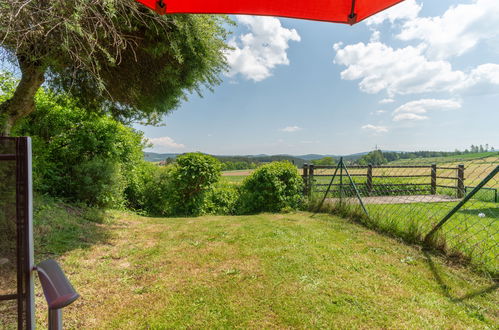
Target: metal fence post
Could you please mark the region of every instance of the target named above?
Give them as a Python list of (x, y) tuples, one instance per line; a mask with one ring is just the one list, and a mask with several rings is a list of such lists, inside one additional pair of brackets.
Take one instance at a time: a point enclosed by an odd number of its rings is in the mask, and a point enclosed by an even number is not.
[(371, 195), (372, 194), (373, 186), (372, 177), (373, 173), (372, 171), (373, 169), (372, 164), (368, 164), (367, 173), (366, 185), (367, 189), (368, 195)]
[(437, 166), (436, 164), (432, 164), (431, 167), (431, 195), (435, 195), (436, 194), (437, 178)]
[[(499, 164), (492, 172), (488, 174), (486, 178), (485, 178), (468, 194), (448, 213), (444, 217), (439, 223), (435, 225), (432, 229), (426, 236), (424, 239), (424, 243), (428, 243), (431, 236), (447, 222), (463, 205), (467, 202), (495, 176), (499, 171)], [(462, 166), (464, 170), (464, 165), (459, 165)]]
[(465, 184), (464, 170), (464, 166), (463, 164), (459, 164), (458, 166), (457, 173), (457, 197), (459, 198), (463, 198), (465, 195)]
[(341, 167), (340, 168), (340, 180), (339, 193), (340, 203), (342, 202), (343, 196), (343, 166), (344, 168), (343, 158), (340, 158)]

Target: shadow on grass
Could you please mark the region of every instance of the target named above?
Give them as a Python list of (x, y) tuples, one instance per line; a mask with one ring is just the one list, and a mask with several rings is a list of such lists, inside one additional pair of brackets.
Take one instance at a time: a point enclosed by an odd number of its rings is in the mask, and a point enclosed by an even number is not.
[(35, 258), (35, 262), (63, 254), (74, 249), (83, 249), (88, 248), (94, 244), (105, 242), (110, 238), (109, 227), (104, 223), (108, 221), (109, 217), (104, 210), (72, 205), (57, 201), (41, 198), (41, 200), (35, 200), (33, 235), (34, 239)]
[(478, 296), (486, 295), (493, 292), (499, 288), (499, 284), (496, 279), (495, 283), (491, 285), (468, 293), (459, 297), (455, 296), (451, 293), (451, 288), (446, 282), (433, 261), (431, 252), (427, 250), (423, 250), (423, 254), (426, 262), (434, 277), (436, 281), (439, 285), (443, 293), (451, 302), (458, 303), (463, 303), (467, 300), (471, 299)]

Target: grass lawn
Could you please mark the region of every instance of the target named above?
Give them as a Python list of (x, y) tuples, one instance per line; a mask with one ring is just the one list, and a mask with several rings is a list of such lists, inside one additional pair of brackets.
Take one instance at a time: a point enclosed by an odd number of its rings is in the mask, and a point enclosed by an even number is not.
[[(447, 264), (441, 259), (337, 217), (307, 213), (265, 214), (250, 216), (214, 216), (194, 218), (148, 218), (129, 213), (113, 212), (86, 234), (99, 236), (80, 246), (73, 245), (60, 255), (59, 260), (82, 298), (64, 311), (66, 328), (118, 329), (209, 328), (434, 328), (495, 328), (499, 321), (497, 284), (461, 266)], [(40, 327), (45, 325), (45, 312), (41, 291), (37, 287), (37, 315)]]
[[(499, 274), (499, 203), (490, 203), (472, 200), (449, 219), (439, 231), (440, 237), (446, 240), (446, 248), (450, 253), (463, 255), (469, 258), (476, 267), (494, 274)], [(409, 238), (408, 235), (418, 232), (424, 237), (458, 202), (450, 203), (421, 203), (405, 204), (365, 205), (371, 216), (376, 221), (380, 227), (399, 236)]]

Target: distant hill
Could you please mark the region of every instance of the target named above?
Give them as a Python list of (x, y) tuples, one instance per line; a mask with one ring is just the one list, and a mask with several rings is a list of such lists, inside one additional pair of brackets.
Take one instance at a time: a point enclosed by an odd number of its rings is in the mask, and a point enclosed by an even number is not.
[[(241, 156), (237, 155), (234, 156), (230, 155), (211, 155), (223, 162), (235, 162), (258, 163), (266, 163), (276, 161), (288, 160), (300, 168), (307, 161), (301, 158), (289, 155), (269, 155), (262, 154), (258, 155), (245, 155)], [(164, 153), (144, 152), (144, 160), (152, 162), (157, 162), (166, 160), (168, 158), (173, 158), (173, 159), (182, 154), (174, 153)]]
[[(343, 157), (345, 161), (354, 161), (369, 153), (367, 152), (363, 152), (342, 156), (338, 155), (322, 154), (291, 155), (287, 154), (273, 155), (262, 154), (252, 155), (212, 155), (221, 161), (242, 162), (248, 162), (265, 163), (275, 161), (287, 160), (293, 163), (299, 167), (302, 167), (304, 163), (308, 163), (314, 160), (321, 159), (325, 157), (332, 157), (336, 159)], [(144, 152), (144, 157), (146, 161), (155, 162), (163, 161), (168, 158), (176, 158), (180, 153), (166, 153)]]
[(144, 159), (147, 161), (152, 162), (156, 162), (163, 161), (168, 158), (176, 158), (176, 157), (181, 154), (175, 153), (162, 153), (148, 152), (144, 152)]

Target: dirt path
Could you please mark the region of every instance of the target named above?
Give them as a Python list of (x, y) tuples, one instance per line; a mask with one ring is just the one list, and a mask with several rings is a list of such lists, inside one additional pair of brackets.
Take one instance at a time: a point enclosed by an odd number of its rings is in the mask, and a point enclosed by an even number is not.
[[(364, 204), (399, 204), (422, 203), (428, 203), (451, 202), (456, 202), (461, 200), (459, 199), (444, 195), (410, 195), (408, 196), (386, 196), (364, 197), (362, 199)], [(358, 198), (346, 198), (345, 200), (349, 203), (358, 203)], [(331, 202), (335, 202), (339, 201), (338, 197), (326, 199)]]

